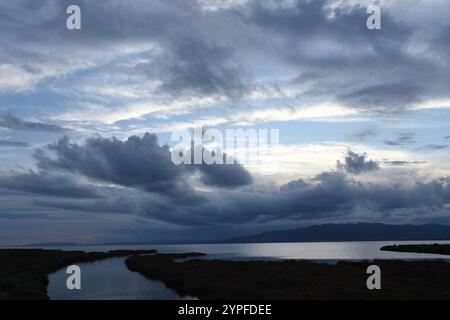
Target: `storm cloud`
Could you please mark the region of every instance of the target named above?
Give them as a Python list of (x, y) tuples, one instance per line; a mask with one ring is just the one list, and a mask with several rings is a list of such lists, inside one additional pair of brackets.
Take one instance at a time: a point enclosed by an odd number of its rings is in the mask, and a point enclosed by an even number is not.
[(311, 181), (295, 180), (283, 186), (278, 191), (247, 188), (239, 191), (227, 190), (204, 194), (198, 199), (178, 205), (169, 203), (158, 197), (149, 198), (142, 195), (116, 197), (98, 200), (71, 203), (51, 201), (39, 202), (39, 204), (47, 207), (100, 213), (107, 212), (133, 213), (150, 219), (154, 219), (177, 225), (200, 227), (210, 226), (267, 223), (278, 221), (319, 221), (323, 219), (350, 218), (361, 215), (376, 218), (400, 215), (406, 212), (417, 212), (414, 217), (440, 210), (445, 210), (445, 206), (450, 202), (450, 185), (448, 179), (433, 180), (427, 183), (413, 182), (409, 185), (388, 185), (364, 183), (354, 180), (343, 173), (330, 171), (314, 177)]
[(198, 171), (201, 175), (202, 181), (207, 185), (222, 187), (236, 187), (251, 184), (252, 180), (250, 174), (239, 164), (225, 165), (175, 165), (171, 158), (171, 152), (168, 146), (160, 146), (156, 135), (147, 133), (141, 138), (136, 136), (129, 137), (125, 142), (114, 138), (107, 138), (95, 137), (87, 139), (83, 145), (70, 142), (69, 137), (64, 137), (54, 144), (48, 146), (49, 150), (55, 153), (56, 159), (46, 154), (44, 150), (39, 150), (35, 155), (39, 169), (48, 171), (56, 170), (79, 174), (89, 178), (128, 187), (139, 187), (146, 191), (161, 193), (169, 195), (174, 193), (185, 192), (189, 189), (187, 180), (192, 173)]

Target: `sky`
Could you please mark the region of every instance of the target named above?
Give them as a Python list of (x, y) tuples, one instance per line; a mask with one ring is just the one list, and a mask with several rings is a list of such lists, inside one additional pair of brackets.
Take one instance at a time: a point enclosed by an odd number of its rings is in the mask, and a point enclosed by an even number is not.
[[(2, 0), (0, 10), (0, 245), (17, 245), (40, 242), (106, 243), (111, 242), (179, 242), (212, 241), (273, 230), (327, 223), (383, 222), (397, 224), (450, 223), (450, 13), (448, 0), (155, 0), (110, 0), (106, 1), (58, 0)], [(177, 145), (173, 133), (198, 128), (225, 130), (278, 130), (279, 143), (270, 145), (270, 154), (256, 165), (240, 162), (229, 164), (175, 164), (171, 156)], [(81, 30), (68, 30), (66, 7), (74, 4), (81, 8)], [(381, 9), (381, 29), (367, 29), (368, 6), (375, 4)], [(217, 147), (213, 140), (205, 149)]]

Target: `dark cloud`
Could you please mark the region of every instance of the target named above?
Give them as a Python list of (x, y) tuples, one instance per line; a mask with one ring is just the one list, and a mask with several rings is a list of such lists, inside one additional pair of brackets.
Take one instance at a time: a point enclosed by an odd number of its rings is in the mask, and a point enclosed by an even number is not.
[(16, 117), (13, 113), (9, 112), (0, 113), (0, 128), (4, 128), (12, 130), (25, 131), (41, 132), (60, 133), (68, 131), (68, 130), (64, 128), (57, 125), (34, 122), (25, 121)]
[(438, 150), (445, 149), (449, 146), (448, 145), (434, 144), (429, 144), (431, 145), (427, 145), (424, 147), (422, 148), (425, 149)]
[(415, 134), (413, 133), (401, 133), (396, 140), (386, 140), (385, 139), (384, 144), (391, 146), (401, 146), (411, 144), (413, 144), (417, 142), (413, 139), (415, 138)]
[(348, 137), (350, 140), (357, 141), (362, 141), (375, 137), (377, 134), (377, 130), (374, 128), (365, 128), (367, 129), (360, 130), (360, 131), (349, 134), (348, 133)]
[[(359, 154), (349, 151), (337, 171), (324, 172), (309, 180), (300, 179), (289, 182), (278, 190), (250, 185), (248, 180), (233, 172), (228, 165), (218, 165), (204, 168), (172, 165), (168, 148), (159, 145), (155, 135), (147, 134), (143, 138), (131, 137), (125, 141), (97, 137), (89, 139), (82, 145), (70, 142), (66, 137), (50, 147), (57, 157), (51, 158), (41, 151), (36, 156), (40, 171), (2, 177), (0, 183), (1, 188), (46, 195), (43, 199), (33, 198), (33, 204), (39, 207), (74, 212), (132, 214), (149, 220), (196, 228), (204, 228), (221, 226), (265, 224), (277, 221), (302, 221), (357, 217), (362, 215), (371, 217), (394, 216), (403, 212), (424, 212), (445, 211), (450, 199), (450, 180), (446, 178), (425, 182), (408, 181), (401, 185), (375, 184), (356, 180), (356, 174), (379, 169), (375, 160), (368, 160), (366, 154)], [(235, 179), (242, 179), (241, 184), (246, 186), (238, 189), (228, 188), (206, 192), (195, 190), (188, 185), (187, 180), (193, 172), (199, 172), (207, 183), (226, 187), (235, 185)], [(80, 184), (74, 175), (81, 175), (86, 180), (97, 180), (122, 186), (121, 188), (112, 188), (108, 185), (90, 184)], [(52, 197), (73, 198), (62, 201)]]
[(30, 146), (31, 145), (25, 142), (15, 141), (0, 140), (0, 148), (3, 147), (10, 147), (25, 148)]
[(243, 166), (239, 164), (225, 165), (215, 164), (211, 165), (203, 164), (204, 165), (198, 166), (198, 170), (202, 173), (201, 179), (203, 183), (210, 186), (225, 187), (233, 187), (247, 185), (251, 184), (253, 180), (250, 174)]
[(439, 179), (428, 183), (416, 182), (410, 186), (391, 186), (368, 184), (355, 181), (338, 172), (323, 173), (315, 178), (315, 184), (304, 185), (304, 182), (300, 183), (300, 188), (289, 188), (288, 192), (299, 204), (307, 198), (311, 200), (310, 205), (315, 206), (319, 209), (319, 212), (341, 212), (348, 210), (351, 212), (371, 212), (375, 213), (386, 212), (393, 213), (399, 209), (414, 210), (418, 209), (425, 210), (431, 210), (444, 207), (450, 199), (450, 187), (448, 179)]
[(86, 199), (93, 198), (97, 198), (101, 197), (98, 192), (98, 189), (92, 186), (81, 184), (69, 176), (57, 175), (46, 172), (47, 173), (41, 172), (37, 173), (33, 171), (27, 173), (0, 177), (0, 188), (9, 189), (18, 191), (55, 197), (76, 198), (82, 198)]
[(56, 144), (47, 147), (56, 154), (56, 159), (49, 158), (42, 150), (36, 153), (37, 165), (44, 170), (60, 170), (79, 174), (90, 178), (130, 187), (140, 187), (148, 191), (165, 192), (169, 193), (178, 188), (178, 184), (182, 181), (183, 169), (173, 164), (170, 157), (170, 151), (168, 147), (159, 145), (156, 135), (146, 134), (142, 139), (138, 137), (130, 137), (124, 142), (114, 138), (106, 139), (99, 137), (90, 138), (82, 145), (71, 143), (68, 137), (61, 138)]
[(155, 192), (179, 197), (181, 193), (187, 193), (190, 188), (187, 182), (188, 176), (195, 171), (200, 172), (202, 181), (208, 185), (223, 187), (235, 187), (250, 184), (252, 180), (250, 174), (239, 164), (227, 165), (175, 165), (172, 161), (169, 146), (160, 146), (156, 135), (147, 133), (142, 137), (132, 136), (123, 142), (115, 138), (109, 139), (99, 137), (89, 138), (82, 146), (71, 142), (66, 136), (47, 148), (56, 154), (56, 159), (51, 158), (42, 149), (36, 153), (37, 165), (43, 170), (60, 170), (82, 175), (92, 179), (109, 182), (126, 187), (137, 187), (149, 192)]
[(379, 169), (378, 163), (372, 160), (367, 160), (367, 154), (363, 153), (364, 154), (358, 154), (350, 150), (349, 150), (346, 155), (343, 163), (337, 160), (337, 165), (338, 169), (344, 170), (349, 173), (355, 174), (359, 174), (371, 171), (375, 171)]
[(163, 83), (159, 89), (175, 94), (179, 94), (184, 92), (191, 93), (200, 93), (206, 95), (215, 95), (219, 94), (236, 98), (241, 96), (246, 91), (246, 86), (242, 79), (242, 72), (239, 67), (232, 59), (232, 52), (227, 48), (209, 45), (197, 39), (194, 38), (190, 39), (183, 39), (179, 42), (172, 44), (161, 63), (160, 72), (163, 72), (162, 78)]
[(381, 217), (394, 216), (398, 213), (408, 212), (413, 216), (412, 212), (428, 213), (445, 209), (446, 204), (450, 201), (450, 187), (448, 179), (435, 180), (428, 183), (418, 182), (403, 186), (396, 185), (392, 186), (358, 182), (348, 177), (344, 172), (324, 172), (308, 182), (303, 180), (293, 181), (284, 186), (277, 192), (265, 190), (245, 189), (238, 192), (230, 190), (205, 194), (203, 200), (191, 204), (177, 205), (167, 203), (160, 198), (153, 198), (111, 199), (101, 200), (90, 203), (76, 203), (46, 202), (41, 204), (49, 207), (90, 212), (120, 212), (137, 214), (147, 218), (166, 222), (176, 225), (199, 227), (218, 226), (264, 223), (287, 220), (298, 221), (344, 218), (359, 216)]
[(340, 95), (340, 99), (351, 102), (355, 106), (374, 107), (375, 109), (381, 107), (383, 111), (387, 109), (395, 110), (411, 103), (419, 101), (423, 93), (423, 89), (417, 84), (407, 84), (403, 83), (386, 83), (374, 85), (359, 89), (346, 94)]
[(392, 161), (384, 160), (382, 163), (384, 164), (396, 166), (417, 165), (420, 164), (425, 164), (428, 162), (424, 161)]
[[(201, 182), (208, 186), (230, 188), (252, 184), (253, 179), (250, 173), (245, 169), (243, 165), (239, 164), (236, 159), (227, 159), (227, 154), (220, 150), (209, 150), (200, 146), (195, 146), (192, 141), (190, 150), (191, 158), (191, 165), (185, 166), (187, 170), (195, 170), (201, 173)], [(217, 157), (223, 159), (221, 163), (208, 164), (204, 161), (200, 164), (195, 164), (195, 153), (204, 155), (208, 154), (212, 157), (216, 156), (216, 152), (218, 152)]]

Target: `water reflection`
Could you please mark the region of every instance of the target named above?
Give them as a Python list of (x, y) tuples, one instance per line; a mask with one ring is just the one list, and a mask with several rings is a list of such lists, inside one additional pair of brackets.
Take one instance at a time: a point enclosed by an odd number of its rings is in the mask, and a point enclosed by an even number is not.
[(50, 299), (59, 300), (163, 300), (192, 299), (189, 297), (181, 297), (173, 291), (167, 288), (163, 283), (148, 279), (137, 273), (129, 272), (124, 262), (125, 258), (113, 258), (92, 263), (85, 263), (79, 264), (81, 271), (81, 290), (68, 290), (66, 286), (66, 281), (68, 277), (64, 269), (52, 274), (49, 276), (48, 295)]
[(247, 244), (192, 244), (170, 245), (138, 245), (90, 246), (60, 247), (61, 249), (70, 250), (97, 251), (106, 251), (114, 249), (127, 249), (131, 250), (148, 249), (155, 249), (162, 253), (202, 252), (207, 254), (206, 259), (237, 259), (241, 260), (252, 259), (301, 259), (324, 260), (341, 260), (345, 259), (352, 260), (393, 259), (448, 259), (448, 257), (434, 254), (408, 253), (381, 251), (380, 248), (387, 245), (400, 244), (421, 244), (444, 243), (450, 244), (450, 241), (375, 241), (371, 242), (332, 242), (310, 243), (269, 243)]

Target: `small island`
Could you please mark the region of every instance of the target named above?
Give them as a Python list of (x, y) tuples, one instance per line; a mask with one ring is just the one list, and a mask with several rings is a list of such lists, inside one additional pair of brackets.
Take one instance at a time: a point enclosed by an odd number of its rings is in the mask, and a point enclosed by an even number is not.
[(409, 245), (397, 245), (385, 246), (380, 249), (386, 251), (400, 252), (421, 253), (433, 254), (444, 255), (450, 255), (450, 244), (428, 244), (424, 245), (416, 244)]

